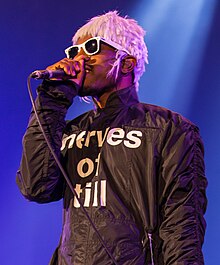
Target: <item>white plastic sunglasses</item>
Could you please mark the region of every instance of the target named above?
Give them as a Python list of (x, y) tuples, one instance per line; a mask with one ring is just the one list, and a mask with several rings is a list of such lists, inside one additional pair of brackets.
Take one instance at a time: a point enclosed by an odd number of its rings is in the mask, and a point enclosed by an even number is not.
[(80, 44), (71, 46), (66, 49), (65, 50), (65, 51), (67, 58), (72, 59), (79, 53), (81, 48), (83, 48), (84, 52), (88, 55), (90, 56), (96, 54), (100, 51), (100, 46), (101, 48), (100, 42), (103, 42), (109, 45), (118, 50), (122, 50), (128, 54), (130, 53), (120, 45), (112, 41), (104, 39), (105, 38), (99, 37), (93, 37)]

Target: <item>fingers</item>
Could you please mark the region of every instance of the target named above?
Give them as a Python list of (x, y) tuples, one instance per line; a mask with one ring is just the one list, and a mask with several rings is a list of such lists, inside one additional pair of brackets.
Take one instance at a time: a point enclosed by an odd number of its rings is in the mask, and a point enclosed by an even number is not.
[(85, 61), (87, 61), (90, 59), (87, 57), (85, 58), (84, 56), (80, 56), (76, 59), (78, 59), (77, 70), (78, 68), (77, 74), (77, 78), (73, 81), (75, 82), (81, 87), (83, 83), (83, 81), (85, 77), (86, 73), (85, 66)]
[[(47, 67), (46, 69), (51, 71), (59, 69), (63, 69), (66, 75), (63, 79), (68, 79), (80, 85), (82, 84), (82, 81), (85, 76), (85, 61), (89, 61), (89, 57), (86, 57), (85, 55), (81, 55), (77, 57), (77, 60), (73, 60), (71, 59), (65, 58), (58, 62), (52, 65)], [(54, 79), (57, 80), (59, 79)]]
[(63, 69), (67, 76), (70, 76), (75, 77), (77, 73), (79, 70), (78, 62), (76, 62), (72, 60), (66, 58), (52, 65), (47, 67), (46, 69), (51, 71), (59, 69)]

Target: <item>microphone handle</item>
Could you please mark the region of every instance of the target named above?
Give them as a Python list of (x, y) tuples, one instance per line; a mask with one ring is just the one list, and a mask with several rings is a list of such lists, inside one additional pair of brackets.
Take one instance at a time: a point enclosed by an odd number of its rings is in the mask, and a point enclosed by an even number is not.
[(31, 73), (31, 77), (35, 79), (47, 79), (56, 78), (61, 79), (66, 75), (63, 69), (59, 69), (55, 70), (37, 70)]

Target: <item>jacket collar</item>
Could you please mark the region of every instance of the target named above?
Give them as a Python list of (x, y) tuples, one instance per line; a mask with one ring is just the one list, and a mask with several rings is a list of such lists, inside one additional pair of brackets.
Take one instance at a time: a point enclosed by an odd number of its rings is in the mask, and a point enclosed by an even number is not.
[(138, 97), (135, 86), (133, 85), (126, 88), (116, 91), (115, 91), (111, 94), (110, 95), (107, 100), (106, 103), (105, 107), (102, 109), (97, 106), (97, 110), (98, 112), (104, 110), (104, 111), (108, 109), (115, 109), (123, 107), (128, 107), (139, 102)]

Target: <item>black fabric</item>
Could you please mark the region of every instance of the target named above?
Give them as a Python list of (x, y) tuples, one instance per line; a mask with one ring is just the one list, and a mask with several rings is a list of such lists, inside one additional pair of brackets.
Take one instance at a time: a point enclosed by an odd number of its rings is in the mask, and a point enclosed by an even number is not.
[[(81, 200), (114, 257), (120, 265), (137, 265), (150, 264), (151, 259), (147, 234), (151, 232), (155, 264), (174, 264), (178, 265), (193, 264), (204, 264), (201, 248), (205, 231), (205, 221), (203, 216), (206, 208), (206, 198), (205, 191), (207, 183), (204, 173), (203, 146), (197, 127), (180, 115), (163, 108), (139, 102), (134, 87), (130, 87), (111, 94), (104, 109), (92, 110), (65, 124), (65, 114), (75, 95), (74, 88), (70, 88), (69, 84), (61, 84), (55, 82), (42, 85), (37, 100), (39, 113), (56, 152), (59, 156), (66, 171)], [(64, 214), (62, 235), (59, 245), (51, 261), (50, 265), (72, 265), (85, 264), (89, 265), (112, 264), (111, 260), (103, 248), (76, 200), (65, 183), (48, 149), (37, 124), (34, 113), (32, 115), (23, 142), (23, 154), (20, 168), (17, 173), (17, 183), (22, 193), (27, 199), (43, 203), (63, 199)], [(53, 96), (53, 91), (61, 91), (65, 91), (66, 96), (62, 95), (62, 100)]]

